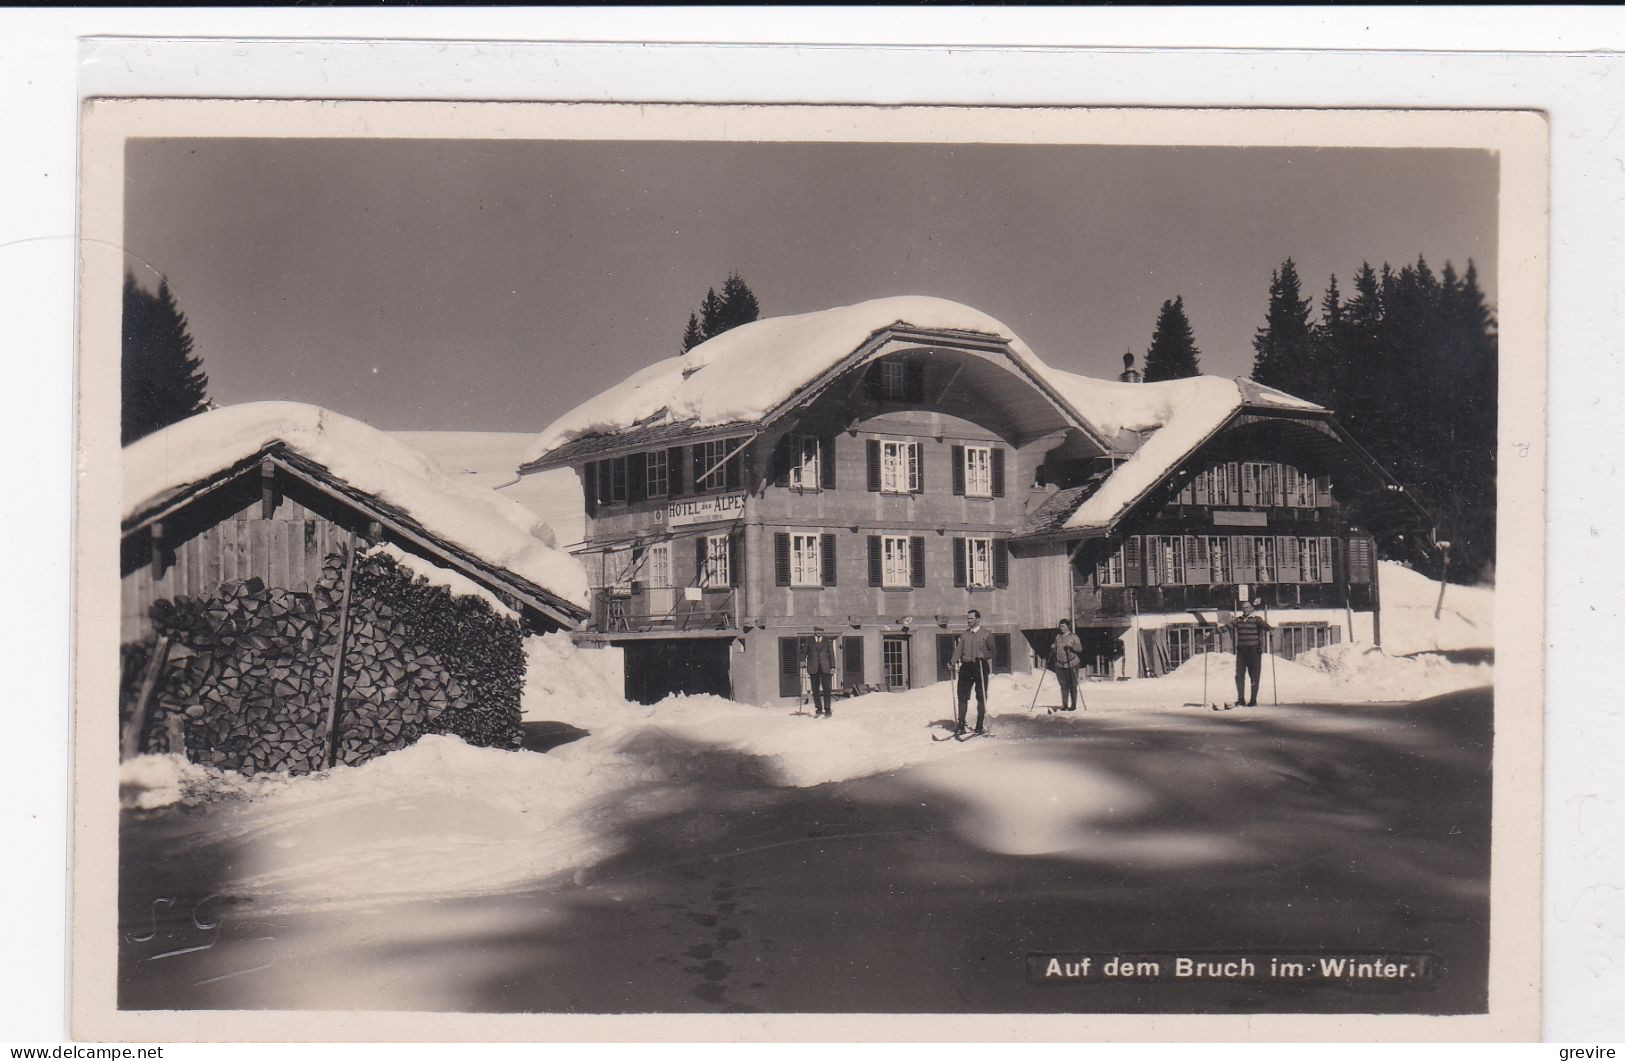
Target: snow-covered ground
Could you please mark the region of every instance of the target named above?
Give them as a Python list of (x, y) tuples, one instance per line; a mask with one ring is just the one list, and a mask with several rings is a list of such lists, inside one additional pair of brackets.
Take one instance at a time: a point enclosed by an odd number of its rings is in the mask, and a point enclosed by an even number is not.
[[(297, 779), (263, 775), (250, 779), (187, 763), (178, 756), (144, 756), (125, 764), (121, 776), (127, 806), (150, 809), (177, 803), (210, 803), (212, 840), (243, 842), (234, 888), (270, 907), (308, 907), (514, 890), (539, 879), (590, 865), (612, 853), (604, 823), (648, 798), (668, 811), (687, 791), (676, 778), (717, 751), (750, 757), (779, 786), (807, 787), (916, 767), (948, 787), (970, 783), (954, 761), (968, 747), (931, 738), (943, 735), (953, 707), (948, 683), (839, 701), (828, 721), (789, 707), (763, 708), (709, 696), (675, 697), (649, 707), (624, 701), (616, 652), (576, 648), (563, 633), (529, 639), (524, 719), (538, 729), (571, 727), (587, 734), (544, 753), (475, 748), (449, 737), (433, 737), (367, 764)], [(1084, 712), (1048, 715), (1059, 699), (1053, 679), (1043, 675), (995, 676), (990, 687), (990, 729), (1034, 720), (1056, 737), (1085, 735), (1098, 720), (1138, 713), (1157, 726), (1195, 717), (1243, 721), (1274, 705), (1408, 701), (1492, 683), (1493, 665), (1451, 661), (1433, 650), (1489, 649), (1492, 591), (1451, 586), (1441, 621), (1432, 620), (1438, 584), (1386, 562), (1381, 568), (1386, 653), (1366, 644), (1344, 644), (1304, 654), (1293, 661), (1266, 660), (1259, 708), (1219, 713), (1193, 705), (1234, 699), (1234, 656), (1197, 657), (1162, 678), (1084, 683)]]

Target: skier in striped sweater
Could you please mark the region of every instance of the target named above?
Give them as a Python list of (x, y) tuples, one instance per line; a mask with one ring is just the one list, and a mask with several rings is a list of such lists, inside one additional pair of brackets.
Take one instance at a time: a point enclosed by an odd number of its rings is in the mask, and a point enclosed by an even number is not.
[[(1262, 670), (1262, 655), (1268, 645), (1270, 625), (1254, 611), (1260, 602), (1255, 600), (1247, 600), (1242, 603), (1242, 612), (1230, 624), (1235, 639), (1237, 706), (1256, 706)], [(1246, 697), (1246, 678), (1251, 675), (1251, 698)]]

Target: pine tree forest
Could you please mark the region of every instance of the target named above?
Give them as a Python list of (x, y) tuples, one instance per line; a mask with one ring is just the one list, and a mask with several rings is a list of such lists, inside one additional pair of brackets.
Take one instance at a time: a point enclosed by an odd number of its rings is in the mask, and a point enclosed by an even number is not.
[[(1396, 271), (1386, 263), (1377, 271), (1364, 262), (1353, 276), (1351, 293), (1346, 299), (1333, 275), (1314, 315), (1290, 258), (1272, 275), (1266, 321), (1256, 334), (1253, 379), (1329, 407), (1349, 432), (1437, 517), (1437, 539), (1450, 542), (1450, 581), (1471, 582), (1492, 579), (1495, 556), (1497, 376), (1498, 342), (1493, 310), (1487, 305), (1472, 262), (1460, 276), (1448, 262), (1437, 275), (1422, 257)], [(1395, 546), (1388, 551), (1437, 575), (1440, 571), (1437, 551)]]

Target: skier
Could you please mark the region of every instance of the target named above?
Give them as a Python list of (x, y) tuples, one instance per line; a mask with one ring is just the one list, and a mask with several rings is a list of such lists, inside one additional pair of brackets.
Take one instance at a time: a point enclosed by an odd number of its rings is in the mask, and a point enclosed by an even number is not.
[(966, 733), (966, 719), (970, 691), (974, 688), (977, 699), (977, 717), (974, 733), (984, 734), (987, 681), (994, 655), (994, 641), (992, 635), (980, 627), (981, 612), (974, 608), (967, 611), (968, 629), (958, 636), (950, 663), (950, 669), (957, 674), (957, 707), (955, 737)]
[[(1256, 706), (1262, 668), (1262, 654), (1268, 643), (1270, 625), (1253, 610), (1261, 603), (1256, 600), (1244, 600), (1241, 606), (1241, 614), (1234, 619), (1230, 625), (1235, 638), (1237, 705)], [(1250, 673), (1252, 692), (1251, 698), (1246, 697), (1246, 678)]]
[(1082, 657), (1081, 641), (1072, 631), (1070, 621), (1064, 618), (1059, 621), (1057, 635), (1052, 643), (1050, 657), (1060, 685), (1062, 701), (1060, 711), (1074, 711), (1077, 706), (1077, 676)]
[(815, 709), (814, 717), (832, 717), (832, 696), (831, 685), (834, 668), (833, 640), (826, 639), (823, 626), (815, 626), (812, 639), (808, 646), (806, 666), (811, 685), (811, 694)]

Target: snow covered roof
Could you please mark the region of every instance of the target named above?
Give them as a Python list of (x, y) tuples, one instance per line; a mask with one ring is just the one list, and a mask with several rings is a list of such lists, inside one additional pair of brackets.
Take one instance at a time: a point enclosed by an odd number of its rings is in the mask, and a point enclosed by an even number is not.
[(1107, 528), (1243, 408), (1262, 408), (1304, 413), (1326, 413), (1323, 407), (1248, 380), (1206, 376), (1151, 383), (1128, 383), (1100, 380), (1047, 367), (1047, 378), (1106, 438), (1113, 438), (1125, 431), (1139, 434), (1144, 441), (1096, 489), (1086, 494), (1062, 526), (1070, 530)]
[(484, 487), (454, 480), (426, 455), (364, 423), (316, 406), (284, 402), (262, 402), (230, 406), (191, 417), (135, 442), (124, 449), (121, 518), (127, 524), (149, 515), (193, 484), (209, 480), (268, 449), (278, 446), (307, 460), (357, 490), (402, 511), (436, 539), (465, 550), (485, 565), (511, 573), (578, 609), (588, 603), (587, 575), (578, 561), (557, 547), (553, 532), (533, 511)]
[(989, 315), (959, 303), (929, 296), (898, 296), (797, 315), (767, 318), (734, 328), (678, 356), (656, 362), (570, 411), (544, 429), (524, 457), (526, 464), (536, 462), (567, 443), (596, 436), (679, 425), (689, 430), (757, 422), (857, 351), (874, 335), (888, 328), (972, 334), (1004, 344), (1017, 364), (1034, 377), (1045, 378), (1052, 372), (1006, 325)]

